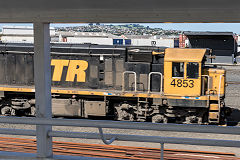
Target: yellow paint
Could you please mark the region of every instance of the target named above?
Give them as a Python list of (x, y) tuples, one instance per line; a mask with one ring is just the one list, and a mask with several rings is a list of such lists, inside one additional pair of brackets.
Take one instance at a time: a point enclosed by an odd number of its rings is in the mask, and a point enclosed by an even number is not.
[(157, 52), (153, 51), (152, 54), (153, 55), (161, 55), (166, 53), (164, 52)]
[[(219, 94), (219, 83), (220, 85), (220, 94), (222, 97), (225, 93), (225, 81), (226, 83), (225, 73), (226, 71), (222, 69), (211, 69), (211, 67), (208, 71), (208, 73), (212, 80), (212, 85), (211, 85), (212, 87), (210, 89), (210, 93), (217, 94)], [(221, 81), (220, 83), (220, 79), (221, 77)]]
[(18, 88), (4, 87), (0, 87), (0, 91), (6, 91), (19, 92), (35, 92), (35, 89), (29, 88)]
[(63, 70), (63, 67), (66, 66), (68, 67), (66, 78), (66, 79), (64, 80), (73, 82), (76, 75), (77, 79), (76, 77), (77, 82), (85, 82), (86, 80), (86, 73), (85, 71), (88, 67), (88, 62), (83, 60), (69, 60), (57, 59), (53, 59), (50, 64), (54, 66), (54, 69), (53, 74), (52, 81), (61, 81), (62, 74)]
[(67, 81), (71, 81), (73, 82), (76, 74), (77, 77), (77, 82), (85, 82), (86, 80), (86, 73), (85, 71), (88, 67), (88, 62), (87, 62), (83, 60), (70, 60), (70, 61), (67, 73), (66, 80)]
[(180, 48), (168, 48), (166, 49), (165, 50), (165, 54), (164, 61), (167, 62), (201, 62), (204, 56), (207, 52), (207, 49), (196, 49)]
[(63, 68), (64, 66), (68, 66), (69, 62), (69, 60), (64, 60), (54, 59), (51, 61), (51, 65), (54, 66), (53, 77), (52, 76), (52, 81), (61, 81), (62, 71), (63, 73)]
[(209, 119), (218, 119), (219, 115), (219, 113), (217, 112), (209, 112)]
[(210, 109), (208, 110), (214, 111), (218, 111), (219, 109), (219, 108), (218, 104), (210, 104)]
[[(199, 63), (199, 77), (195, 79), (189, 78), (187, 78), (187, 62), (184, 63), (184, 77), (172, 77), (172, 62), (166, 61), (164, 61), (164, 94), (166, 95), (185, 96), (192, 96), (199, 97), (201, 94), (201, 63)], [(177, 85), (171, 85), (175, 83)]]
[[(106, 91), (93, 91), (75, 90), (56, 89), (52, 89), (51, 91), (52, 93), (61, 94), (69, 94), (86, 95), (90, 95), (107, 96), (111, 96), (130, 97), (139, 97), (150, 98), (154, 98), (173, 99), (186, 99), (186, 98), (182, 96), (172, 95), (163, 95), (152, 93), (151, 94), (145, 93), (131, 92), (129, 93), (116, 92)], [(0, 87), (0, 91), (6, 91), (19, 92), (23, 92), (34, 93), (35, 91), (35, 89), (31, 88), (20, 88), (4, 87)], [(197, 97), (189, 97), (188, 100), (206, 100), (209, 98), (206, 96), (200, 96), (199, 99), (194, 99)], [(215, 96), (210, 96), (210, 100), (218, 100), (218, 98), (215, 94)], [(109, 92), (113, 94), (108, 95)]]

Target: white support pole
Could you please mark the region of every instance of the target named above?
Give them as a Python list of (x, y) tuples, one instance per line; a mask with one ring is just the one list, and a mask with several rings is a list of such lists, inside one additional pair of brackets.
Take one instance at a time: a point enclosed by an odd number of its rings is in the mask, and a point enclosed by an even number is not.
[[(50, 64), (51, 60), (50, 53), (50, 38), (49, 23), (36, 22), (35, 24), (34, 22), (34, 75), (35, 87), (36, 109), (36, 116), (39, 118), (52, 118), (51, 95), (51, 68)], [(43, 158), (51, 158), (52, 156), (52, 138), (48, 136), (48, 132), (52, 130), (52, 126), (48, 125), (37, 125), (36, 129), (37, 131), (37, 156)]]

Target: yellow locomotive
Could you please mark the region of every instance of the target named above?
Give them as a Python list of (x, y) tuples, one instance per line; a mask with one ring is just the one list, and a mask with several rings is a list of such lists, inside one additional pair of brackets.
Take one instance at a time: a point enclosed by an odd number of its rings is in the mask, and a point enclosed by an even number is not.
[[(207, 49), (169, 48), (165, 49), (155, 48), (126, 48), (122, 47), (106, 48), (102, 48), (98, 46), (93, 49), (89, 49), (89, 47), (69, 46), (62, 47), (51, 45), (52, 57), (52, 111), (54, 116), (95, 117), (109, 117), (116, 120), (137, 121), (151, 121), (155, 123), (160, 123), (177, 122), (175, 123), (219, 124), (224, 123), (226, 116), (230, 110), (224, 105), (225, 91), (225, 70), (217, 68), (213, 66), (207, 66), (205, 62), (211, 51)], [(35, 106), (33, 74), (33, 53), (29, 53), (29, 46), (22, 47), (15, 44), (12, 46), (0, 45), (1, 54), (0, 61), (0, 72), (1, 114), (6, 115), (35, 115)]]
[(188, 116), (186, 122), (189, 123), (197, 119), (198, 123), (202, 123), (205, 113), (205, 118), (208, 117), (208, 120), (205, 119), (205, 122), (212, 123), (219, 123), (224, 116), (220, 115), (224, 107), (225, 85), (225, 70), (221, 69), (206, 67), (204, 64), (205, 56), (210, 53), (205, 49), (166, 49), (165, 53), (164, 64), (164, 96), (168, 101), (169, 106), (193, 106), (190, 108), (197, 107), (206, 107), (207, 111), (200, 113), (197, 117), (196, 115)]

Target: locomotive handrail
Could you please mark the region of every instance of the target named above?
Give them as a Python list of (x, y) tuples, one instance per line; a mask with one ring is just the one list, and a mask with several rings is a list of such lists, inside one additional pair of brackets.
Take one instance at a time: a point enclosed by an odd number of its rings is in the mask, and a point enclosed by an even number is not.
[(202, 77), (207, 77), (207, 95), (208, 97), (207, 102), (207, 106), (209, 106), (210, 102), (210, 90), (209, 92), (210, 86), (210, 79), (209, 75), (202, 75)]
[(221, 82), (223, 76), (225, 76), (221, 74), (220, 76), (219, 85), (219, 89), (218, 93), (219, 91), (218, 96), (218, 106), (219, 112), (221, 107), (220, 101), (221, 103), (220, 99), (221, 93)]
[(210, 91), (209, 92), (210, 84), (210, 79), (209, 75), (202, 75), (202, 77), (207, 77), (207, 88), (208, 86), (207, 91), (208, 96), (209, 95)]
[(134, 91), (137, 92), (137, 77), (136, 72), (132, 71), (125, 71), (123, 72), (122, 83), (122, 90), (124, 93), (125, 89), (125, 74), (134, 74), (134, 82), (135, 80), (134, 85)]
[(156, 74), (160, 75), (161, 79), (160, 86), (160, 93), (162, 96), (162, 88), (163, 84), (162, 86), (163, 82), (163, 76), (161, 72), (150, 72), (148, 76), (148, 93), (152, 92), (151, 91), (151, 76), (152, 74)]

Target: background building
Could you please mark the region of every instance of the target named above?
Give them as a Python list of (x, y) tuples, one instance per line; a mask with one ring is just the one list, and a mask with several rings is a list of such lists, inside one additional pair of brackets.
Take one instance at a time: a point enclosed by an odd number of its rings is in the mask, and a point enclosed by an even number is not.
[[(178, 43), (176, 43), (176, 36), (174, 37), (166, 37), (161, 36), (143, 35), (120, 35), (120, 36), (109, 33), (99, 32), (79, 32), (70, 30), (68, 31), (63, 31), (57, 30), (57, 32), (54, 28), (50, 28), (51, 43), (52, 42), (61, 42), (79, 44), (87, 44), (110, 45), (116, 45), (139, 46), (146, 46), (169, 47), (178, 47)], [(4, 26), (2, 30), (1, 41), (5, 43), (33, 43), (33, 27), (25, 26)]]
[[(33, 27), (29, 26), (3, 26), (2, 30), (1, 41), (3, 42), (7, 42), (24, 43), (32, 43), (34, 42), (33, 33)], [(50, 33), (51, 37), (54, 37), (55, 35), (55, 29), (51, 27), (50, 29)]]

